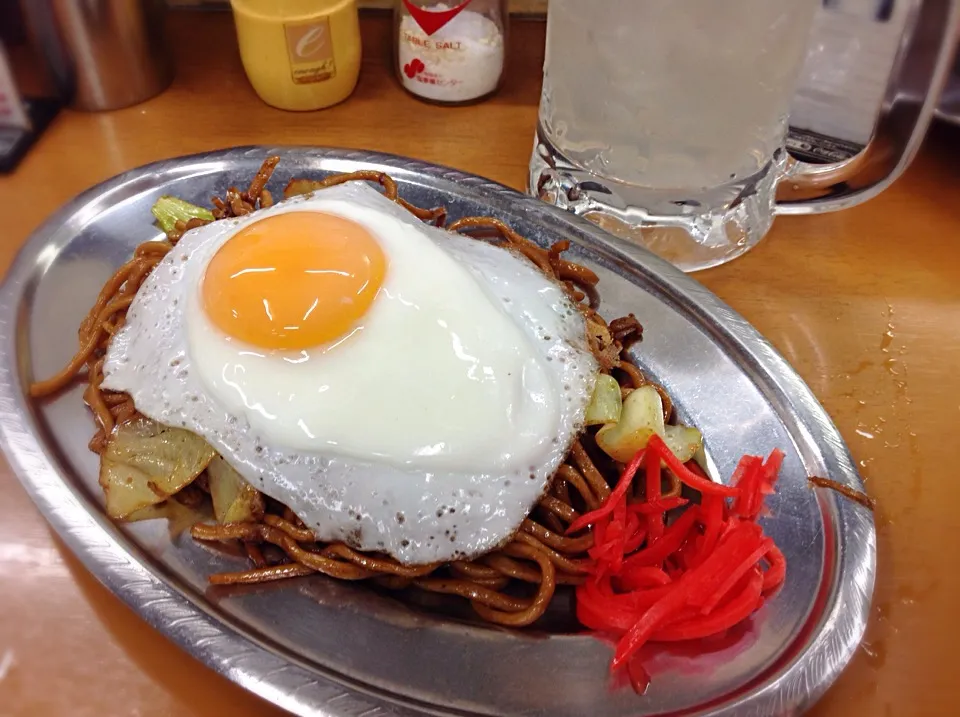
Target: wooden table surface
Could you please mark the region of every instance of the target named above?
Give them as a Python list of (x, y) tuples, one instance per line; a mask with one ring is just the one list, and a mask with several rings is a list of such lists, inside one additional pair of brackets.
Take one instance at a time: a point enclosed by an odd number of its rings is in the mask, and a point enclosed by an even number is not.
[[(858, 461), (870, 492), (878, 499), (879, 567), (872, 617), (866, 640), (841, 678), (812, 712), (817, 716), (953, 714), (960, 691), (955, 650), (960, 644), (958, 484), (953, 465), (960, 442), (954, 432), (960, 415), (960, 221), (953, 207), (960, 187), (959, 140), (948, 128), (939, 128), (905, 177), (870, 203), (838, 214), (778, 219), (769, 237), (747, 256), (697, 277), (752, 322), (793, 364), (831, 414)], [(171, 156), (251, 143), (319, 144), (379, 150), (455, 166), (522, 189), (537, 110), (544, 26), (519, 22), (511, 39), (511, 74), (499, 96), (475, 108), (441, 108), (422, 104), (402, 93), (389, 70), (390, 36), (387, 18), (367, 17), (364, 23), (365, 60), (359, 86), (348, 102), (323, 112), (295, 114), (272, 110), (257, 99), (243, 76), (228, 14), (176, 14), (171, 20), (171, 38), (177, 57), (177, 80), (163, 95), (133, 108), (102, 114), (63, 112), (14, 174), (0, 179), (4, 210), (0, 231), (0, 265), (4, 270), (27, 235), (51, 212), (85, 188), (138, 165)], [(3, 463), (0, 484), (4, 511), (0, 526), (0, 714), (21, 716), (180, 715), (275, 715), (278, 711), (194, 661), (155, 632), (89, 576), (52, 533)]]

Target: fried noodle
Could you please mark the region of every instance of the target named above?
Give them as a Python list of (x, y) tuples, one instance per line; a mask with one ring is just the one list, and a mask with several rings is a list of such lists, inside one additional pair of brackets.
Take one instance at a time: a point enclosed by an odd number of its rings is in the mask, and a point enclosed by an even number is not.
[[(256, 584), (319, 573), (342, 580), (368, 580), (387, 590), (415, 589), (465, 598), (482, 620), (506, 626), (527, 626), (542, 616), (559, 585), (577, 585), (585, 580), (587, 552), (594, 540), (588, 531), (568, 537), (565, 529), (583, 513), (597, 509), (607, 497), (622, 467), (598, 451), (590, 429), (578, 436), (542, 498), (507, 544), (472, 560), (422, 566), (404, 566), (389, 556), (359, 552), (344, 543), (322, 543), (285, 507), (271, 500), (260, 522), (194, 525), (191, 531), (195, 540), (239, 544), (253, 567), (249, 569), (212, 575), (209, 582), (218, 585)], [(370, 181), (382, 187), (385, 196), (427, 223), (499, 245), (526, 258), (563, 287), (579, 307), (586, 321), (588, 344), (603, 371), (616, 377), (624, 394), (649, 382), (627, 354), (628, 346), (642, 337), (642, 327), (632, 314), (607, 324), (597, 312), (596, 273), (561, 256), (570, 244), (563, 240), (546, 249), (523, 237), (497, 218), (469, 216), (447, 224), (445, 208), (421, 209), (398, 197), (396, 182), (386, 174), (371, 170), (330, 176), (321, 180), (292, 179), (283, 193), (288, 197), (351, 181)], [(113, 335), (122, 327), (130, 305), (147, 276), (186, 231), (207, 223), (199, 218), (177, 223), (176, 232), (163, 241), (149, 241), (137, 247), (133, 257), (108, 279), (80, 327), (78, 352), (55, 377), (31, 384), (30, 395), (37, 398), (53, 395), (84, 375), (86, 386), (83, 396), (94, 415), (98, 428), (90, 443), (90, 450), (102, 454), (114, 428), (138, 415), (130, 395), (101, 388), (106, 350)], [(212, 198), (214, 220), (243, 215), (273, 204), (273, 198), (265, 188), (279, 158), (267, 158), (246, 191), (231, 187), (223, 198)], [(680, 482), (669, 475), (663, 488), (663, 496), (679, 494)], [(665, 419), (671, 419), (672, 405), (664, 389), (653, 384), (663, 397)], [(193, 497), (206, 486), (204, 479), (188, 487)], [(188, 503), (185, 490), (173, 497)]]

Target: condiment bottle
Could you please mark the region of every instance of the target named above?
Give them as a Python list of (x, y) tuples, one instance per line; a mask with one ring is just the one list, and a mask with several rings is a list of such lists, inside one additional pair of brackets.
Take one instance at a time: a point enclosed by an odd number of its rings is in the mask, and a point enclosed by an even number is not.
[(503, 76), (508, 17), (506, 0), (451, 0), (447, 3), (430, 0), (398, 0), (395, 8), (396, 68), (399, 79), (404, 88), (419, 98), (442, 104), (461, 104), (483, 99), (496, 91)]
[(337, 103), (347, 98), (355, 88), (360, 69), (361, 43), (356, 0), (231, 0), (241, 57), (247, 77), (261, 99), (272, 106), (287, 110), (317, 110)]

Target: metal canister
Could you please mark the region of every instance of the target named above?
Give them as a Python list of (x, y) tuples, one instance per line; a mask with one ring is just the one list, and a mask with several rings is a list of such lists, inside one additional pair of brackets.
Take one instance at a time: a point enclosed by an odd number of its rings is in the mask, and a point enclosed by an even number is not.
[(165, 0), (21, 0), (23, 11), (33, 34), (75, 108), (90, 111), (112, 110), (136, 104), (159, 93), (168, 86), (172, 78), (172, 67), (163, 32), (165, 8)]

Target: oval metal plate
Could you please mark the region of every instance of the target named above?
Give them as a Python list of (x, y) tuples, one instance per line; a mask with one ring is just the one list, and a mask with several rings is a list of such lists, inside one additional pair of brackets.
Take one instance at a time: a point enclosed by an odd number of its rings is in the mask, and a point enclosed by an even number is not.
[[(383, 714), (576, 716), (585, 714), (629, 717), (657, 714), (766, 715), (794, 713), (816, 700), (843, 669), (863, 634), (874, 583), (875, 531), (871, 514), (857, 505), (808, 488), (807, 475), (828, 475), (857, 488), (862, 486), (843, 441), (814, 396), (783, 358), (744, 320), (696, 282), (649, 253), (606, 234), (578, 218), (478, 176), (398, 157), (342, 149), (246, 147), (175, 159), (132, 170), (83, 193), (37, 229), (17, 258), (0, 292), (0, 425), (4, 450), (18, 476), (50, 523), (91, 572), (149, 622), (188, 652), (241, 685), (295, 714), (337, 717)], [(433, 616), (366, 589), (320, 577), (220, 592), (207, 587), (210, 572), (237, 568), (240, 560), (207, 550), (184, 535), (171, 537), (163, 520), (119, 527), (104, 517), (95, 456), (85, 447), (94, 427), (77, 388), (45, 403), (28, 401), (24, 388), (32, 378), (53, 375), (75, 351), (77, 326), (105, 280), (138, 243), (158, 236), (148, 209), (158, 196), (169, 193), (199, 203), (251, 178), (264, 157), (275, 152), (283, 158), (270, 186), (277, 197), (288, 178), (367, 169), (387, 171), (399, 182), (401, 196), (420, 206), (446, 205), (453, 216), (492, 214), (543, 245), (569, 238), (576, 259), (597, 270), (606, 318), (634, 312), (645, 326), (644, 341), (634, 348), (641, 363), (673, 396), (682, 418), (703, 429), (712, 466), (720, 476), (729, 476), (742, 453), (766, 454), (775, 446), (786, 451), (782, 477), (765, 528), (785, 551), (789, 567), (786, 586), (747, 624), (709, 645), (647, 648), (646, 663), (654, 682), (645, 697), (611, 685), (607, 669), (612, 647), (585, 634), (504, 630)]]

